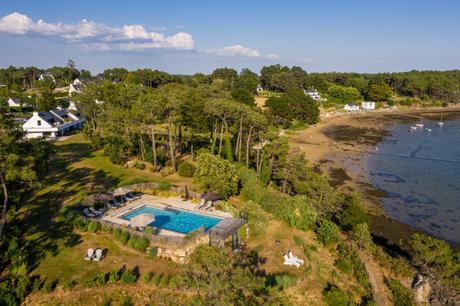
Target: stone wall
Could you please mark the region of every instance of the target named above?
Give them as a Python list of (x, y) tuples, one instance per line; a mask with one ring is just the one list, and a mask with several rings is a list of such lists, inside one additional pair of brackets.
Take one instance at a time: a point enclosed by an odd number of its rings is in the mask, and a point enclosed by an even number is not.
[(184, 264), (188, 262), (189, 257), (198, 246), (202, 245), (209, 244), (209, 235), (203, 235), (193, 241), (193, 242), (182, 248), (175, 249), (160, 247), (157, 248), (157, 257), (164, 259), (170, 260), (180, 264)]

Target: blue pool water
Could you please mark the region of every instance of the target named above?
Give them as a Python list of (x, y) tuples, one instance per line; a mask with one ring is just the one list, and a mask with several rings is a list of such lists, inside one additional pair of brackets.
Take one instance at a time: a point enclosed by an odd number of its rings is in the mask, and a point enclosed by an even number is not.
[(204, 225), (206, 231), (218, 224), (222, 219), (176, 209), (162, 209), (149, 206), (143, 206), (122, 216), (122, 219), (129, 220), (140, 214), (150, 214), (155, 217), (155, 221), (148, 226), (161, 228), (181, 233), (186, 234)]

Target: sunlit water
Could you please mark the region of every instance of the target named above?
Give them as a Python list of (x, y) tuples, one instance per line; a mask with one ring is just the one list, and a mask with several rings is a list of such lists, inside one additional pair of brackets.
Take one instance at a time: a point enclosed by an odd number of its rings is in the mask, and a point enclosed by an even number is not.
[[(446, 121), (442, 128), (436, 126), (436, 121), (425, 121), (425, 128), (419, 128), (414, 133), (407, 130), (416, 122), (406, 123), (397, 122), (389, 127), (391, 134), (382, 142), (377, 145), (375, 153), (368, 156), (367, 165), (369, 179), (375, 187), (385, 191), (387, 196), (380, 200), (387, 214), (391, 217), (440, 238), (460, 244), (460, 119)], [(431, 132), (424, 129), (429, 128)]]

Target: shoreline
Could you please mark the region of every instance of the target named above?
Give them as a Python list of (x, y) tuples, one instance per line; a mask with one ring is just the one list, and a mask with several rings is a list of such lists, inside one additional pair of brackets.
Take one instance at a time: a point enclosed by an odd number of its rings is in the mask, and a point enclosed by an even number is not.
[(368, 156), (375, 153), (377, 149), (376, 145), (382, 141), (388, 134), (388, 126), (396, 121), (413, 120), (422, 117), (428, 119), (437, 119), (442, 112), (444, 117), (459, 116), (460, 108), (442, 109), (435, 109), (416, 109), (392, 111), (382, 111), (355, 113), (331, 117), (326, 119), (314, 127), (288, 134), (290, 146), (297, 147), (306, 154), (307, 158), (315, 169), (327, 175), (331, 183), (337, 190), (345, 192), (358, 192), (369, 215), (371, 233), (378, 238), (380, 243), (387, 246), (398, 245), (400, 240), (408, 238), (413, 233), (427, 233), (412, 226), (391, 218), (386, 214), (379, 199), (385, 196), (385, 192), (374, 187), (368, 176), (367, 163)]

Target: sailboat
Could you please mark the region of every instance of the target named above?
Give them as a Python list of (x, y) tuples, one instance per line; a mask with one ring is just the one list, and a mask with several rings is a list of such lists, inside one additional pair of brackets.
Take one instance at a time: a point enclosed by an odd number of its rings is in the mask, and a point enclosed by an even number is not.
[(437, 123), (437, 126), (442, 127), (443, 127), (444, 124), (442, 120), (442, 114), (441, 112), (441, 117), (440, 122)]

